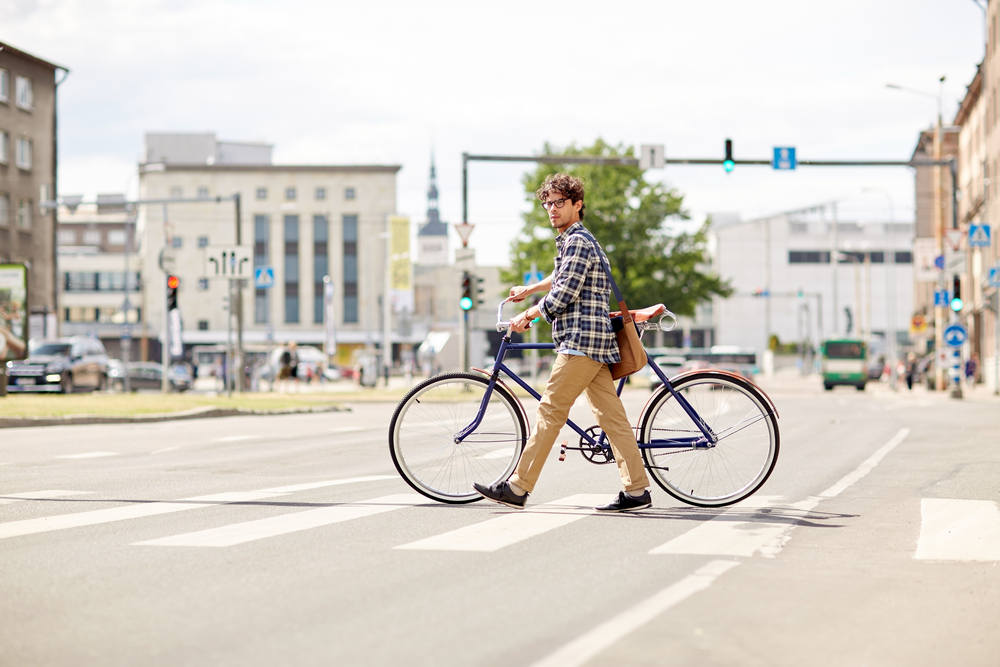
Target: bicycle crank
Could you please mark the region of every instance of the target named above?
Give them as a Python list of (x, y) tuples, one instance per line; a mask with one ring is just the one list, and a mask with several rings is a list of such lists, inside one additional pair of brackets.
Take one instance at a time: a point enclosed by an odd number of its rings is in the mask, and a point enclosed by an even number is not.
[(600, 465), (610, 463), (614, 461), (614, 456), (605, 436), (605, 443), (602, 445), (600, 441), (604, 431), (600, 427), (595, 425), (587, 429), (585, 433), (596, 441), (593, 445), (584, 437), (580, 438), (580, 448), (581, 453), (585, 459), (592, 463)]

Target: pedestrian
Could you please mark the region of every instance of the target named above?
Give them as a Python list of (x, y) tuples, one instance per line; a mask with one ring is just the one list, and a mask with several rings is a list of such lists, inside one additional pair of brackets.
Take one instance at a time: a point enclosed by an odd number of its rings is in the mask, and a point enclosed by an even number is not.
[(918, 370), (917, 365), (917, 358), (915, 352), (910, 352), (907, 356), (905, 371), (905, 376), (907, 388), (908, 390), (912, 390)]
[(560, 173), (548, 177), (536, 193), (556, 233), (557, 252), (554, 271), (540, 283), (511, 287), (509, 300), (520, 302), (534, 293), (548, 292), (540, 301), (512, 319), (511, 331), (525, 332), (538, 316), (551, 324), (557, 355), (537, 410), (536, 426), (511, 477), (490, 486), (474, 483), (474, 489), (488, 499), (521, 510), (534, 489), (543, 465), (578, 396), (585, 391), (599, 426), (607, 433), (624, 489), (611, 503), (595, 508), (608, 513), (644, 509), (652, 506), (649, 485), (633, 430), (613, 382), (609, 365), (621, 360), (608, 312), (610, 284), (602, 262), (608, 262), (598, 243), (582, 223), (584, 215), (584, 184), (577, 178)]
[(978, 369), (978, 357), (974, 352), (966, 362), (965, 367), (965, 377), (967, 382), (970, 386), (974, 386), (976, 382), (976, 376)]

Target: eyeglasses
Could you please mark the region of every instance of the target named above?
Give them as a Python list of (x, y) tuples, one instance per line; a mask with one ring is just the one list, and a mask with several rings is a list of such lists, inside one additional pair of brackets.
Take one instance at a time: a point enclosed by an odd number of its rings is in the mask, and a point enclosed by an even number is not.
[(547, 201), (543, 201), (541, 204), (544, 209), (548, 210), (552, 208), (561, 209), (570, 198), (562, 198), (555, 200)]

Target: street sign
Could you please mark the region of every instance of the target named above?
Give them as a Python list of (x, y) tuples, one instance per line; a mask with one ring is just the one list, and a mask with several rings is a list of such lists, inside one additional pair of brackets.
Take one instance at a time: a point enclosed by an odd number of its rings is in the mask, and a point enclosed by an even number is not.
[(792, 170), (796, 169), (797, 165), (796, 151), (795, 147), (774, 147), (773, 152), (772, 167), (776, 170)]
[(644, 144), (640, 146), (639, 161), (639, 165), (640, 169), (644, 170), (652, 168), (659, 169), (665, 167), (665, 150), (663, 144)]
[(991, 229), (989, 224), (971, 224), (969, 228), (969, 247), (989, 247), (991, 240)]
[(209, 279), (216, 278), (247, 278), (251, 275), (252, 265), (251, 256), (252, 246), (209, 246), (204, 249), (204, 276)]
[(270, 266), (261, 266), (254, 269), (254, 284), (256, 288), (264, 289), (272, 287), (275, 281), (274, 269)]
[(1000, 264), (990, 268), (988, 274), (988, 282), (990, 286), (1000, 287)]
[(953, 324), (944, 329), (944, 339), (947, 345), (954, 347), (961, 347), (966, 341), (968, 336), (965, 328), (959, 324)]
[(934, 305), (937, 306), (946, 307), (949, 302), (949, 292), (946, 290), (935, 290), (934, 295)]
[(944, 255), (937, 255), (934, 259), (934, 265), (937, 269), (942, 270), (945, 268), (945, 259)]
[(459, 235), (462, 242), (462, 247), (465, 248), (468, 246), (468, 241), (475, 225), (465, 222), (453, 225), (456, 231)]
[(961, 247), (961, 242), (964, 235), (961, 229), (947, 229), (945, 232), (945, 240), (947, 248), (949, 248), (954, 252), (958, 252)]
[(528, 285), (539, 282), (545, 278), (544, 273), (538, 271), (534, 273), (529, 272), (525, 272), (523, 275), (525, 285)]
[(160, 250), (158, 258), (158, 264), (161, 270), (165, 273), (171, 274), (176, 273), (176, 262), (177, 264), (176, 256), (165, 248)]

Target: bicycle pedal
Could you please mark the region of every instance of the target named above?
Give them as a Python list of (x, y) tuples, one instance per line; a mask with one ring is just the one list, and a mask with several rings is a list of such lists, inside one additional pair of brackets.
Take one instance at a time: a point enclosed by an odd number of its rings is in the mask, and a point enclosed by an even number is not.
[(566, 452), (568, 443), (564, 442), (560, 444), (560, 452), (558, 460), (561, 461), (565, 461), (566, 456)]

